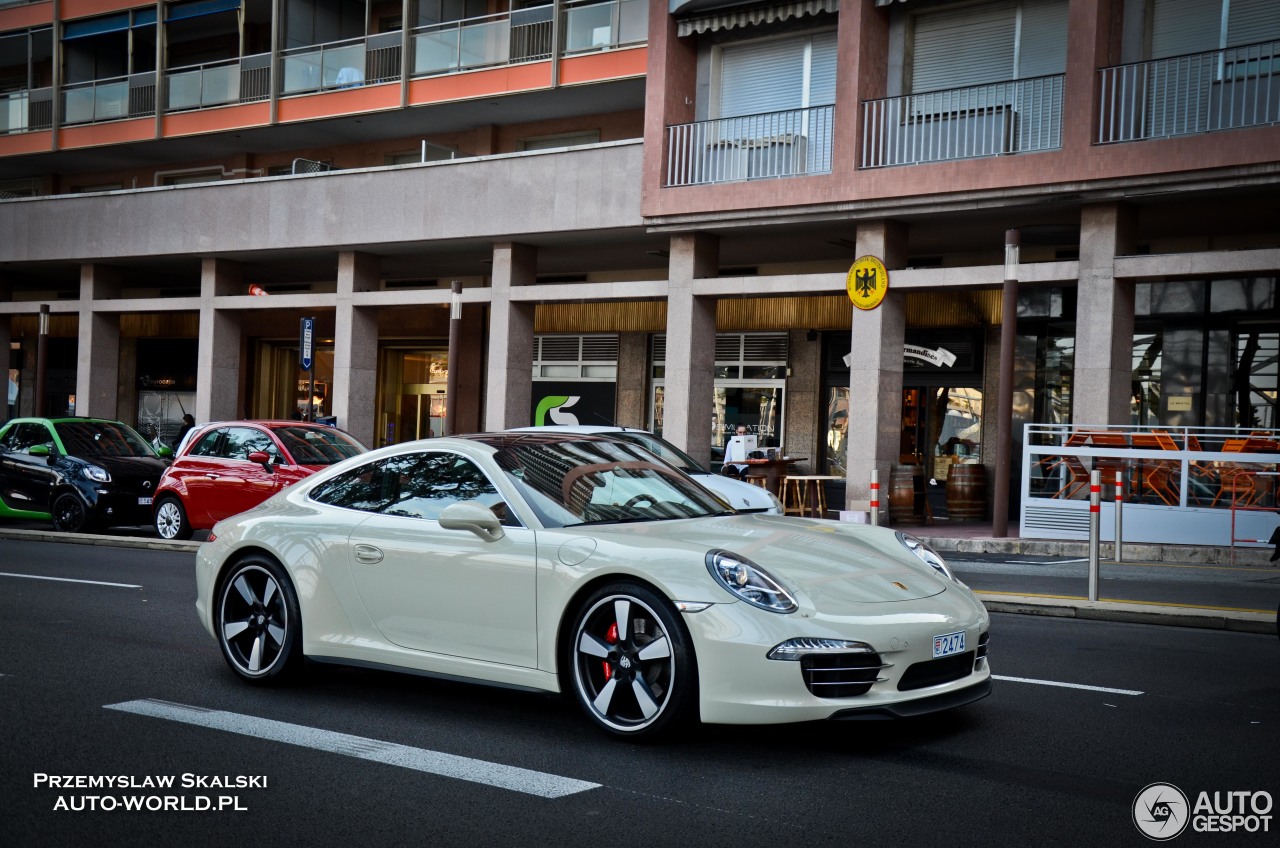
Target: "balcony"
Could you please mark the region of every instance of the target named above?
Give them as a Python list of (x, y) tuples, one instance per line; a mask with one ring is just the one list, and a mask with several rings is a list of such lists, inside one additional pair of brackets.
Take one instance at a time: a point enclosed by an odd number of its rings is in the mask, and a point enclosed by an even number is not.
[(1100, 69), (1101, 88), (1099, 144), (1134, 141), (1274, 124), (1280, 121), (1280, 42), (1275, 41)]
[(936, 91), (863, 102), (863, 140), (860, 167), (866, 169), (1061, 149), (1064, 74), (954, 89)]
[(51, 87), (36, 89), (25, 89), (0, 95), (0, 135), (51, 129), (52, 124), (52, 115), (53, 95)]
[(99, 80), (64, 86), (62, 91), (63, 103), (63, 125), (73, 125), (150, 116), (155, 114), (156, 100), (156, 73), (149, 72), (129, 76)]
[[(552, 59), (554, 34), (553, 5), (547, 5), (433, 25), (414, 30), (412, 75), (417, 77), (434, 75)], [(647, 41), (647, 8), (642, 0), (611, 0), (607, 2), (582, 1), (566, 5), (564, 13), (564, 53), (568, 55), (614, 48)]]
[(665, 186), (671, 187), (830, 173), (831, 157), (833, 105), (815, 107), (668, 126), (668, 160)]
[(394, 31), (360, 38), (290, 49), (282, 54), (283, 80), (281, 90), (282, 96), (332, 90), (400, 80), (401, 74), (401, 32)]
[(270, 98), (270, 53), (253, 56), (173, 69), (166, 74), (167, 92), (166, 110), (171, 112), (223, 105), (261, 101)]

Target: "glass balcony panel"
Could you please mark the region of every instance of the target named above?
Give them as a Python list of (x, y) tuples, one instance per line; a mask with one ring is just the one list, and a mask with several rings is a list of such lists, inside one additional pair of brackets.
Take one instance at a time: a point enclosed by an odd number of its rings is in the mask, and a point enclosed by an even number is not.
[(28, 91), (18, 91), (0, 97), (0, 133), (7, 133), (20, 132), (27, 129), (29, 98)]
[(647, 4), (642, 0), (622, 0), (619, 4), (619, 31), (617, 39), (617, 44), (629, 44), (646, 41), (648, 33), (648, 13)]
[(322, 83), (321, 67), (323, 51), (317, 50), (285, 56), (283, 60), (284, 78), (283, 95), (318, 90)]
[(461, 68), (481, 67), (508, 63), (510, 54), (509, 21), (505, 19), (463, 27), (460, 34), (460, 51), (459, 64)]
[(566, 13), (566, 52), (579, 52), (608, 47), (615, 43), (613, 28), (613, 16), (616, 6), (611, 3), (569, 8)]
[(99, 84), (94, 87), (94, 120), (106, 120), (127, 117), (129, 113), (129, 85), (127, 81)]
[(365, 44), (357, 44), (327, 49), (323, 50), (322, 67), (323, 86), (327, 88), (362, 84), (364, 78), (365, 54)]
[(202, 73), (199, 69), (170, 74), (168, 78), (168, 96), (167, 109), (171, 111), (196, 108), (201, 105), (201, 81)]
[(201, 104), (205, 106), (219, 105), (239, 101), (240, 69), (238, 63), (219, 67), (206, 68), (203, 75), (203, 88), (201, 98)]
[(413, 74), (428, 74), (452, 71), (458, 69), (458, 56), (460, 31), (456, 28), (425, 33), (415, 37)]

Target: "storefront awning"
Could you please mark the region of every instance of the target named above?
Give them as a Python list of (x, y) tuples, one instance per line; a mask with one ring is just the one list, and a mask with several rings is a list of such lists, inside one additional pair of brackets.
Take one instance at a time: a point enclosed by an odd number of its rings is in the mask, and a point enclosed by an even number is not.
[(723, 9), (678, 21), (677, 34), (682, 37), (692, 34), (781, 21), (796, 17), (838, 11), (840, 0), (802, 0), (798, 2), (772, 3), (745, 9)]

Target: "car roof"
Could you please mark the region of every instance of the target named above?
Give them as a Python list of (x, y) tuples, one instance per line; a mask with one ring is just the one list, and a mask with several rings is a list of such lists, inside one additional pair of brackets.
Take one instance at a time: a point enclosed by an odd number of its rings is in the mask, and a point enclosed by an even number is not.
[(549, 432), (587, 434), (593, 434), (627, 432), (633, 432), (651, 434), (650, 431), (639, 428), (610, 425), (545, 425), (511, 428), (509, 432)]

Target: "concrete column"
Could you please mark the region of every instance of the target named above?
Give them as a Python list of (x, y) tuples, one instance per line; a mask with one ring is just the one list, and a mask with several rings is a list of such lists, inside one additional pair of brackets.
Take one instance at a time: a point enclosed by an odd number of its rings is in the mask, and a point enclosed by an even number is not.
[[(0, 316), (0, 352), (2, 368), (6, 378), (4, 382), (5, 390), (3, 401), (0, 405), (0, 418), (6, 420), (11, 417), (8, 405), (8, 375), (12, 353), (10, 349), (11, 341), (11, 319), (9, 315)], [(0, 300), (6, 299), (4, 287), (0, 284)], [(14, 417), (18, 413), (14, 409)]]
[(716, 323), (716, 298), (694, 296), (693, 280), (718, 276), (719, 239), (703, 233), (673, 235), (671, 239), (667, 317), (663, 430), (664, 437), (687, 452), (694, 460), (706, 467), (710, 467), (711, 422), (713, 408)]
[(1126, 425), (1130, 423), (1130, 404), (1132, 372), (1132, 345), (1135, 309), (1135, 284), (1133, 280), (1116, 279), (1114, 275), (1115, 256), (1131, 253), (1136, 216), (1132, 208), (1119, 204), (1086, 205), (1082, 212), (1076, 327), (1075, 362), (1072, 397), (1072, 422), (1077, 425)]
[(825, 399), (821, 394), (821, 341), (817, 334), (810, 341), (808, 330), (791, 330), (788, 335), (789, 367), (790, 373), (786, 383), (786, 431), (782, 437), (781, 443), (787, 453), (793, 456), (811, 457), (809, 464), (813, 474), (825, 474), (818, 457), (826, 420)]
[(482, 405), (485, 380), (485, 312), (483, 304), (464, 305), (462, 311), (460, 362), (449, 364), (451, 368), (458, 367), (458, 401), (455, 414), (457, 431), (461, 433), (475, 432), (482, 429)]
[(648, 334), (644, 333), (620, 333), (616, 383), (615, 423), (621, 426), (648, 429), (649, 423), (646, 414), (650, 382)]
[(236, 313), (217, 308), (216, 297), (244, 293), (244, 285), (241, 267), (235, 263), (220, 259), (206, 258), (202, 263), (200, 319), (197, 368), (196, 408), (194, 414), (198, 423), (239, 417), (243, 408), (240, 389), (242, 340), (240, 318)]
[(378, 317), (376, 308), (354, 306), (353, 295), (357, 292), (377, 290), (380, 278), (380, 258), (361, 252), (345, 251), (340, 253), (335, 304), (335, 343), (332, 408), (338, 425), (364, 444), (371, 446), (375, 445), (378, 348)]
[(512, 287), (532, 284), (536, 280), (537, 250), (531, 246), (507, 242), (495, 244), (491, 287), (489, 358), (489, 380), (486, 393), (485, 430), (500, 430), (529, 424), (532, 386), (534, 303), (512, 302)]
[(879, 473), (881, 510), (887, 509), (888, 482), (892, 464), (897, 463), (901, 444), (903, 355), (906, 321), (904, 292), (893, 287), (893, 271), (905, 266), (907, 243), (906, 225), (890, 221), (861, 223), (857, 233), (857, 254), (880, 257), (889, 272), (889, 291), (880, 305), (872, 310), (853, 309), (850, 378), (848, 450), (846, 502), (869, 500), (871, 470)]
[(76, 415), (116, 419), (119, 370), (120, 323), (118, 312), (102, 313), (95, 311), (96, 301), (118, 298), (120, 291), (119, 276), (115, 270), (105, 266), (86, 264), (81, 267), (81, 289), (77, 359), (76, 400)]

